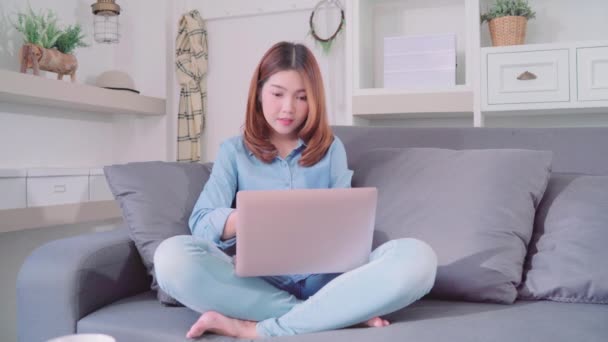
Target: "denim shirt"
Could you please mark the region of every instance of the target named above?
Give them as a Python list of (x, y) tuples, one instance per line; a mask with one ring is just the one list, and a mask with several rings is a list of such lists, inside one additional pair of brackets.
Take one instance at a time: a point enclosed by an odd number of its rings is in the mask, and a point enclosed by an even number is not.
[[(341, 141), (335, 135), (333, 141), (324, 157), (315, 164), (308, 167), (303, 167), (297, 164), (306, 145), (303, 140), (299, 139), (297, 147), (288, 155), (284, 159), (278, 156), (269, 164), (260, 160), (250, 151), (245, 147), (243, 136), (236, 136), (225, 141), (221, 145), (210, 176), (194, 207), (189, 220), (189, 225), (192, 235), (212, 242), (223, 250), (236, 245), (236, 237), (223, 241), (221, 237), (226, 221), (233, 209), (231, 207), (237, 191), (244, 190), (310, 189), (319, 188), (351, 188), (352, 171), (348, 169), (345, 149)], [(303, 274), (278, 277), (274, 281), (283, 280), (296, 282), (309, 277)]]

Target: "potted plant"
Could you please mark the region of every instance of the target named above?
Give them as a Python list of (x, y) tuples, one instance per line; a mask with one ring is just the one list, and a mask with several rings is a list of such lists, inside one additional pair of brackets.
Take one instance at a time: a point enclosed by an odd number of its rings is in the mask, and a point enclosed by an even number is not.
[(21, 64), (21, 72), (26, 73), (28, 68), (32, 68), (35, 75), (39, 75), (39, 70), (54, 72), (58, 74), (58, 79), (62, 79), (64, 75), (70, 75), (72, 83), (75, 81), (75, 73), (78, 65), (76, 57), (73, 54), (74, 48), (87, 46), (84, 42), (84, 36), (79, 25), (69, 26), (63, 30), (59, 28), (55, 14), (50, 9), (45, 12), (37, 13), (30, 8), (26, 12), (18, 13), (16, 22), (12, 23), (16, 30), (22, 33), (24, 38), (24, 43), (20, 50), (19, 56)]
[(528, 18), (529, 19), (535, 18), (535, 13), (531, 8), (526, 0), (497, 0), (493, 7), (486, 13), (481, 16), (481, 22), (488, 21), (489, 28), (493, 46), (516, 45), (524, 44)]

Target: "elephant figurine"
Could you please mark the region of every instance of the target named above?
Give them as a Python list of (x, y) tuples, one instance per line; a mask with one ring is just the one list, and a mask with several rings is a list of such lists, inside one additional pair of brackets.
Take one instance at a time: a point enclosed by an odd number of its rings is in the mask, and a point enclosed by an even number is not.
[(26, 73), (29, 68), (33, 69), (33, 75), (39, 75), (39, 70), (54, 72), (58, 75), (57, 79), (62, 80), (64, 75), (69, 75), (72, 83), (76, 81), (76, 70), (78, 66), (77, 60), (75, 56), (70, 54), (65, 54), (55, 49), (46, 49), (34, 44), (24, 44), (20, 50), (21, 73)]

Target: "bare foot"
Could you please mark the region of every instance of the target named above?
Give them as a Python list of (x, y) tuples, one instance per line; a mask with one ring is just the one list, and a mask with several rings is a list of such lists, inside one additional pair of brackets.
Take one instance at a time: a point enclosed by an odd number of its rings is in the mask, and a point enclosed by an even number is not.
[(257, 337), (256, 326), (256, 322), (236, 319), (228, 317), (214, 311), (209, 311), (202, 314), (198, 320), (192, 326), (186, 335), (187, 338), (198, 338), (206, 332), (212, 332), (221, 335), (239, 338), (246, 338), (253, 339)]
[(365, 326), (372, 327), (382, 327), (390, 325), (390, 322), (377, 316), (363, 323)]

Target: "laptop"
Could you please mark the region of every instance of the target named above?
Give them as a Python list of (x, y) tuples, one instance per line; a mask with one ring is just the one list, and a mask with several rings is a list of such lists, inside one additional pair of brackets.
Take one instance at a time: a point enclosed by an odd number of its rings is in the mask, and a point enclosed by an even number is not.
[(368, 262), (372, 246), (377, 200), (377, 188), (269, 190), (257, 190), (239, 191), (236, 196), (236, 205), (239, 215), (236, 227), (236, 251), (235, 268), (237, 276), (264, 276), (317, 273), (342, 273), (358, 267)]

